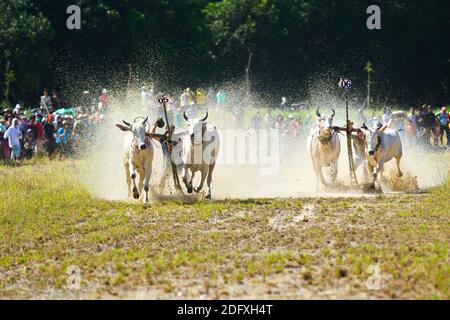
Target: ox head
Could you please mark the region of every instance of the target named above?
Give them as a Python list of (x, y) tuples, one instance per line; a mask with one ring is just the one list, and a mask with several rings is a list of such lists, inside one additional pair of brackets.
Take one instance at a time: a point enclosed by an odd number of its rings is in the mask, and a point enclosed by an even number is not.
[(137, 119), (131, 124), (123, 120), (123, 124), (116, 124), (116, 125), (120, 130), (124, 131), (128, 131), (132, 132), (134, 138), (135, 144), (139, 150), (145, 150), (147, 147), (145, 141), (146, 125), (148, 120), (148, 116), (144, 120), (140, 121), (136, 121)]
[(384, 130), (388, 127), (386, 126), (382, 126), (382, 124), (378, 123), (376, 128), (369, 129), (364, 122), (361, 128), (365, 130), (366, 142), (368, 154), (369, 156), (373, 156), (378, 149), (381, 143), (381, 138), (384, 133)]
[(190, 136), (191, 136), (191, 140), (196, 144), (201, 144), (203, 139), (203, 128), (206, 124), (205, 122), (208, 117), (208, 112), (206, 112), (206, 114), (204, 118), (198, 119), (192, 119), (188, 118), (185, 112), (183, 112), (184, 119), (186, 120)]
[(319, 130), (323, 132), (325, 136), (330, 136), (332, 132), (333, 128), (333, 120), (335, 115), (335, 111), (336, 110), (332, 109), (332, 114), (328, 116), (327, 115), (323, 116), (319, 113), (319, 108), (317, 108), (316, 113), (319, 124)]

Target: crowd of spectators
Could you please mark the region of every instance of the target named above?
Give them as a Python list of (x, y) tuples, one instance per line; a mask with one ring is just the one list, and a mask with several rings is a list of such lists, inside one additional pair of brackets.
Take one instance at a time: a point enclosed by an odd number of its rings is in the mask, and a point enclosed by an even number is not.
[(71, 107), (55, 92), (50, 96), (48, 90), (44, 90), (39, 102), (39, 107), (26, 111), (19, 103), (13, 108), (5, 108), (0, 111), (0, 161), (9, 164), (18, 164), (23, 159), (30, 159), (36, 156), (42, 156), (46, 155), (51, 158), (57, 157), (64, 158), (77, 156), (85, 147), (89, 137), (93, 134), (98, 124), (105, 120), (105, 111), (108, 107), (107, 91), (103, 90), (98, 99), (99, 103), (95, 109), (87, 111), (86, 108)]
[[(111, 107), (111, 101), (107, 90), (103, 89), (100, 95), (94, 97), (87, 91), (83, 92), (83, 100), (78, 107), (71, 106), (61, 98), (58, 92), (54, 91), (51, 96), (46, 88), (40, 98), (38, 108), (25, 111), (19, 103), (13, 108), (6, 108), (0, 111), (0, 162), (19, 163), (21, 159), (29, 159), (33, 157), (46, 155), (51, 158), (58, 157), (63, 158), (78, 156), (95, 134), (98, 125), (104, 121)], [(359, 125), (366, 124), (373, 127), (380, 123), (388, 125), (400, 133), (403, 143), (413, 147), (420, 145), (428, 147), (439, 146), (450, 146), (449, 114), (444, 106), (436, 113), (430, 105), (424, 105), (419, 108), (411, 108), (409, 113), (401, 111), (392, 112), (387, 106), (382, 113), (378, 114), (374, 111), (359, 110)], [(193, 90), (188, 87), (179, 95), (168, 95), (167, 114), (170, 123), (178, 128), (184, 126), (183, 112), (189, 112), (192, 105), (194, 111), (206, 105), (213, 106), (218, 113), (228, 110), (235, 118), (237, 123), (243, 120), (243, 108), (236, 106), (231, 109), (227, 93), (221, 89), (214, 92), (211, 88), (206, 92), (201, 89)], [(287, 98), (283, 98), (279, 109), (284, 112), (269, 109), (257, 111), (249, 118), (251, 129), (278, 129), (280, 135), (289, 139), (299, 139), (306, 138), (315, 122), (311, 112), (296, 112), (304, 107), (286, 114)], [(142, 86), (140, 94), (142, 112), (155, 117), (165, 117), (162, 105), (155, 99), (163, 93), (155, 94), (152, 86)], [(368, 112), (372, 112), (371, 118), (366, 117)]]

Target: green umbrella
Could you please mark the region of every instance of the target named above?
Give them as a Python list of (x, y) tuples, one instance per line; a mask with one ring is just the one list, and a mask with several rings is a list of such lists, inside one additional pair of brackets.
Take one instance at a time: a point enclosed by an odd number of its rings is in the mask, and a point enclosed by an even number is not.
[(59, 114), (64, 115), (68, 113), (71, 113), (73, 117), (75, 115), (75, 111), (71, 108), (61, 108), (55, 111), (55, 112)]

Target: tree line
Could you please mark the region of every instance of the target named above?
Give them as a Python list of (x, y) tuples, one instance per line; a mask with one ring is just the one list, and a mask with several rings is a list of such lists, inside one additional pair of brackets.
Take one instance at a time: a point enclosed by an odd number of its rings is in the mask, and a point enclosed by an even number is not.
[[(355, 93), (363, 96), (366, 88), (364, 67), (369, 60), (375, 68), (372, 77), (374, 98), (387, 103), (408, 104), (423, 102), (435, 104), (450, 102), (450, 2), (446, 0), (381, 0), (376, 3), (381, 9), (381, 30), (369, 30), (366, 26), (368, 1), (354, 0), (165, 0), (154, 1), (122, 0), (1, 0), (0, 5), (0, 75), (2, 79), (3, 100), (12, 103), (22, 100), (33, 104), (43, 87), (57, 88), (69, 96), (76, 96), (82, 90), (104, 86), (114, 89), (124, 88), (131, 78), (136, 85), (154, 81), (164, 90), (172, 90), (186, 86), (207, 87), (216, 84), (243, 80), (247, 68), (252, 91), (269, 99), (283, 95), (298, 99), (307, 99), (311, 88), (317, 81), (333, 89), (340, 75), (353, 79)], [(81, 30), (69, 30), (66, 25), (67, 17), (66, 8), (74, 3), (81, 8)]]

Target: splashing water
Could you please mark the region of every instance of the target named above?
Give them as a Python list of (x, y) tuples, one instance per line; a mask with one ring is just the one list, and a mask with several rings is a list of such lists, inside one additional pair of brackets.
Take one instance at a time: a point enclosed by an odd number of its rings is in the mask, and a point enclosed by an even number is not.
[[(278, 170), (275, 175), (262, 175), (260, 166), (253, 164), (217, 164), (213, 175), (212, 186), (213, 199), (269, 197), (330, 196), (355, 195), (362, 192), (353, 190), (345, 193), (341, 187), (336, 190), (323, 190), (316, 192), (316, 179), (310, 157), (306, 150), (306, 135), (297, 138), (281, 137)], [(137, 116), (142, 115), (149, 116), (149, 122), (153, 123), (158, 115), (156, 99), (154, 104), (143, 110), (138, 92), (133, 92), (130, 97), (114, 104), (103, 128), (87, 153), (87, 164), (81, 179), (96, 196), (107, 199), (120, 200), (127, 200), (127, 189), (122, 158), (124, 139), (124, 133), (117, 129), (114, 124), (123, 122), (121, 120), (131, 121)], [(401, 165), (404, 175), (401, 179), (395, 178), (394, 161), (387, 163), (385, 172), (387, 183), (384, 190), (412, 191), (429, 187), (441, 183), (449, 168), (448, 157), (430, 154), (417, 149), (410, 149), (405, 147)], [(227, 110), (218, 109), (215, 104), (208, 104), (200, 111), (209, 110), (208, 126), (216, 126), (219, 130), (234, 129), (248, 130), (250, 125), (248, 119), (234, 116), (235, 107), (245, 100), (241, 91), (228, 87), (226, 89), (229, 105)], [(315, 98), (313, 104), (321, 106), (321, 112), (327, 113), (332, 105), (336, 110), (335, 125), (345, 124), (345, 115), (343, 107), (339, 105), (339, 99), (328, 97), (322, 93), (309, 92)], [(338, 168), (338, 179), (340, 186), (350, 186), (349, 180), (346, 143), (344, 135), (340, 135), (341, 143), (341, 151)], [(160, 144), (154, 141), (154, 152), (153, 169), (150, 185), (151, 191), (159, 183), (163, 162)], [(243, 110), (248, 117), (257, 110), (256, 106), (265, 106), (252, 96), (253, 105)], [(363, 175), (361, 166), (357, 169), (358, 180), (362, 180)], [(324, 168), (325, 179), (329, 179), (328, 168)], [(316, 109), (312, 108), (303, 115), (307, 113), (314, 114)], [(198, 185), (198, 173), (193, 184)], [(351, 114), (356, 114), (356, 108), (352, 108)], [(175, 190), (170, 184), (169, 190)], [(313, 91), (321, 91), (316, 87)], [(275, 118), (277, 111), (273, 109)], [(261, 109), (262, 115), (266, 112)], [(159, 198), (154, 196), (154, 200)]]

